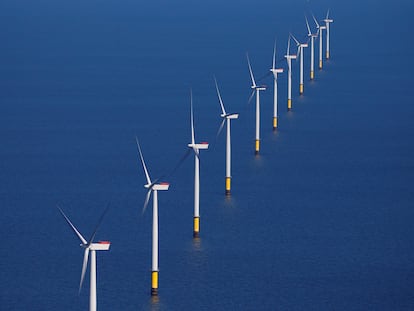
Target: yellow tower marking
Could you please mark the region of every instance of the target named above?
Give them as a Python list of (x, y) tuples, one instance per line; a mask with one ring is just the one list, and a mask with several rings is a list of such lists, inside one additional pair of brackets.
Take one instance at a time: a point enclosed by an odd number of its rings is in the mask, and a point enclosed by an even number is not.
[(152, 271), (151, 277), (152, 281), (152, 284), (151, 295), (155, 296), (158, 295), (158, 271)]

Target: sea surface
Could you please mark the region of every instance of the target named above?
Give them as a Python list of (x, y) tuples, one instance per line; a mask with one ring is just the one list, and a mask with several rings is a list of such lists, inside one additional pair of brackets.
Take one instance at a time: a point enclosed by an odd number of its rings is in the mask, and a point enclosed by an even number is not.
[[(55, 207), (59, 204), (82, 234), (89, 238), (108, 201), (111, 205), (95, 239), (112, 241), (110, 252), (97, 252), (98, 310), (414, 310), (414, 113), (413, 2), (408, 0), (385, 1), (269, 0), (244, 1), (136, 0), (1, 0), (0, 5), (0, 231), (0, 310), (88, 310), (89, 273), (78, 295), (83, 253), (78, 240)], [(277, 64), (286, 69), (284, 57), (289, 32), (306, 41), (305, 13), (322, 19), (330, 8), (331, 26), (331, 59), (315, 72), (315, 81), (309, 82), (309, 49), (305, 50), (305, 94), (299, 97), (299, 62), (293, 62), (293, 110), (287, 113), (287, 74), (279, 75), (279, 130), (272, 132), (272, 77), (263, 78), (271, 66), (274, 40), (277, 39)], [(171, 171), (187, 149), (190, 138), (190, 88), (193, 92), (196, 141), (209, 141), (209, 151), (201, 152), (200, 239), (192, 238), (194, 161), (191, 155), (169, 179), (170, 191), (159, 193), (159, 297), (150, 297), (152, 205), (142, 214), (146, 182), (134, 138), (138, 136), (150, 174), (154, 179)], [(212, 77), (216, 76), (227, 111), (240, 113), (239, 119), (232, 122), (232, 196), (225, 197), (225, 131), (216, 139), (221, 112)], [(261, 153), (254, 156), (254, 102), (248, 104), (251, 83), (246, 60), (247, 51), (257, 80), (269, 86), (261, 95)]]

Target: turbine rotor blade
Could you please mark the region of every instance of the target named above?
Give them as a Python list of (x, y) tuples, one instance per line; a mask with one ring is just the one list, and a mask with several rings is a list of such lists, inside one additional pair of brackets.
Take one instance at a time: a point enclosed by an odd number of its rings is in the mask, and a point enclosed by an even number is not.
[(320, 26), (316, 19), (314, 15), (312, 13), (312, 16), (318, 29), (319, 29)]
[(247, 60), (250, 74), (252, 82), (252, 86), (255, 87), (256, 87), (256, 85), (253, 74), (249, 58), (248, 53), (246, 53)]
[(276, 61), (276, 38), (275, 40), (274, 47), (273, 56), (272, 69), (275, 69)]
[(220, 126), (216, 135), (216, 141), (219, 136), (223, 128), (226, 121), (226, 117), (225, 119), (224, 117), (220, 125)]
[(256, 90), (253, 90), (248, 100), (248, 105), (250, 103), (253, 98), (255, 94)]
[(148, 191), (146, 195), (145, 202), (144, 200), (144, 205), (142, 210), (142, 214), (144, 214), (148, 205), (152, 191), (152, 186)]
[(199, 151), (199, 150), (193, 147), (192, 150), (193, 150), (196, 157), (200, 160)]
[(190, 154), (191, 153), (191, 149), (187, 149), (187, 151), (185, 153), (180, 159), (176, 165), (173, 169), (167, 176), (168, 177), (174, 174), (176, 170), (177, 170)]
[(102, 222), (104, 217), (106, 214), (110, 206), (110, 202), (108, 202), (106, 207), (99, 219), (97, 224), (94, 230), (88, 243), (89, 246), (92, 242), (93, 244), (93, 239), (94, 239), (98, 229)]
[(312, 33), (311, 32), (311, 31), (308, 20), (305, 14), (305, 19), (308, 32), (309, 37)]
[(68, 224), (69, 224), (73, 231), (78, 237), (81, 241), (82, 243), (86, 245), (87, 243), (87, 241), (86, 240), (76, 228), (65, 214), (62, 209), (58, 206), (57, 207), (62, 215), (65, 219)]
[(140, 156), (141, 161), (144, 171), (147, 181), (148, 184), (151, 184), (151, 180), (146, 166), (145, 163), (140, 146), (139, 142), (137, 137), (136, 136), (136, 141), (138, 149)]
[(291, 35), (289, 34), (288, 40), (287, 51), (286, 55), (291, 55), (289, 54), (290, 50), (290, 39)]
[(329, 17), (330, 9), (327, 10), (326, 19), (330, 18)]
[(221, 106), (222, 112), (225, 116), (226, 114), (226, 113), (222, 99), (220, 93), (217, 82), (216, 78), (214, 77), (216, 89), (219, 100)]
[(87, 267), (89, 254), (89, 247), (87, 247), (84, 252), (84, 256), (82, 268), (80, 283), (79, 288), (79, 292), (80, 294), (81, 290), (85, 275)]
[(193, 107), (193, 101), (192, 90), (190, 90), (190, 111), (191, 117), (190, 115), (191, 123), (191, 143), (194, 144), (195, 144), (194, 124)]
[(300, 43), (295, 37), (292, 33), (291, 36), (298, 46), (299, 44), (300, 46)]

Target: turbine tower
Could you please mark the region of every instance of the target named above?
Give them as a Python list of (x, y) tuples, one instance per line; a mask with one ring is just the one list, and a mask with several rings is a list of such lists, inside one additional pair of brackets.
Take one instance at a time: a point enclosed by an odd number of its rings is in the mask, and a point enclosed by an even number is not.
[(289, 34), (287, 50), (285, 57), (287, 61), (288, 69), (288, 111), (290, 111), (292, 107), (291, 90), (291, 76), (292, 72), (291, 67), (291, 60), (297, 58), (296, 54), (290, 54), (290, 36)]
[(225, 109), (224, 104), (221, 97), (216, 78), (215, 81), (216, 89), (222, 112), (221, 117), (223, 119), (218, 132), (217, 136), (219, 135), (226, 121), (226, 164), (225, 187), (225, 194), (230, 196), (231, 190), (231, 144), (230, 125), (232, 119), (237, 119), (239, 115), (236, 113), (227, 113)]
[(270, 70), (273, 74), (274, 78), (274, 102), (273, 121), (273, 130), (276, 130), (278, 123), (278, 102), (277, 104), (278, 98), (278, 89), (277, 78), (278, 74), (284, 73), (283, 72), (283, 68), (276, 68), (276, 39), (275, 41), (273, 54), (273, 58), (272, 67)]
[(333, 23), (333, 19), (330, 19), (329, 16), (329, 9), (328, 9), (326, 17), (324, 20), (326, 29), (326, 36), (327, 34), (326, 41), (326, 59), (329, 59), (330, 57), (330, 23)]
[(262, 91), (266, 90), (266, 86), (262, 85), (260, 86), (256, 85), (256, 84), (251, 67), (250, 61), (247, 53), (246, 55), (250, 74), (252, 82), (252, 86), (250, 87), (254, 90), (253, 91), (249, 99), (249, 103), (252, 98), (253, 98), (254, 94), (256, 94), (256, 122), (255, 143), (255, 152), (256, 156), (259, 152), (260, 148), (260, 91)]
[(86, 271), (88, 263), (89, 253), (91, 254), (90, 262), (90, 290), (89, 311), (97, 311), (97, 302), (96, 279), (96, 251), (105, 251), (109, 250), (110, 246), (110, 242), (106, 241), (102, 241), (95, 243), (93, 241), (97, 231), (108, 209), (109, 205), (108, 205), (101, 216), (95, 229), (89, 240), (87, 241), (72, 223), (59, 206), (58, 208), (60, 212), (73, 231), (77, 236), (81, 242), (80, 246), (84, 249), (84, 256), (81, 276), (79, 288), (79, 293), (81, 290)]
[(159, 271), (158, 262), (158, 254), (159, 250), (158, 245), (158, 191), (167, 191), (169, 188), (169, 183), (163, 182), (159, 183), (157, 178), (154, 182), (151, 181), (150, 176), (145, 163), (139, 142), (136, 137), (136, 141), (140, 157), (140, 158), (146, 178), (147, 184), (143, 186), (148, 190), (144, 204), (143, 213), (144, 213), (146, 209), (150, 199), (151, 193), (153, 193), (153, 212), (152, 235), (152, 258), (151, 281), (151, 296), (158, 296), (158, 275)]
[(199, 238), (200, 224), (199, 201), (200, 187), (199, 166), (199, 162), (200, 150), (204, 150), (208, 149), (209, 145), (207, 142), (195, 143), (194, 123), (193, 108), (193, 103), (192, 92), (190, 93), (191, 127), (191, 143), (187, 146), (194, 151), (195, 157), (194, 185), (194, 203), (193, 234), (193, 238)]
[(305, 15), (305, 19), (308, 32), (308, 37), (310, 37), (311, 45), (311, 49), (310, 68), (310, 79), (313, 80), (314, 78), (314, 41), (317, 36), (318, 38), (319, 28), (316, 33), (312, 33), (309, 25), (307, 17)]
[(298, 53), (300, 56), (300, 86), (299, 93), (302, 94), (303, 94), (304, 89), (303, 78), (303, 62), (304, 48), (306, 48), (308, 47), (308, 43), (301, 43), (292, 35), (291, 35), (295, 42), (296, 42), (298, 49)]
[(314, 15), (313, 18), (316, 24), (318, 30), (319, 38), (319, 69), (322, 69), (323, 67), (323, 60), (322, 56), (323, 46), (323, 30), (327, 29), (325, 28), (327, 27), (323, 25), (319, 25), (319, 24), (316, 19)]

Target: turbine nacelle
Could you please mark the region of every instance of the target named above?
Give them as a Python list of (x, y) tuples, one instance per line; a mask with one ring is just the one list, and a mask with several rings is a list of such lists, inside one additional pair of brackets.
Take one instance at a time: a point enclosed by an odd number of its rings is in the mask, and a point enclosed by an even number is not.
[(270, 71), (274, 74), (283, 73), (284, 72), (283, 68), (277, 68), (275, 69), (270, 69)]
[(332, 23), (333, 21), (333, 19), (324, 19), (323, 21), (326, 23)]
[(221, 114), (222, 119), (223, 118), (230, 119), (237, 119), (239, 115), (240, 114), (234, 113), (230, 113), (232, 114)]
[(160, 182), (162, 183), (158, 183), (148, 184), (144, 185), (145, 188), (153, 190), (168, 190), (169, 186), (169, 183), (165, 182)]
[(301, 48), (307, 48), (308, 47), (308, 43), (303, 43), (299, 45)]
[(253, 87), (252, 85), (252, 89), (259, 90), (257, 91), (262, 91), (266, 90), (266, 86), (264, 85), (260, 86), (255, 86)]
[(165, 191), (169, 189), (169, 183), (165, 182), (163, 182), (155, 184), (152, 188), (154, 190), (161, 191)]
[(200, 150), (205, 149), (203, 150), (208, 149), (209, 145), (208, 142), (200, 142), (202, 143), (191, 144), (193, 143), (188, 144), (188, 147), (193, 149)]
[(108, 251), (110, 247), (111, 243), (108, 241), (100, 241), (96, 243), (91, 243), (88, 248), (90, 249), (88, 250), (101, 251)]
[(284, 57), (288, 59), (296, 59), (297, 57), (297, 55), (285, 55)]

